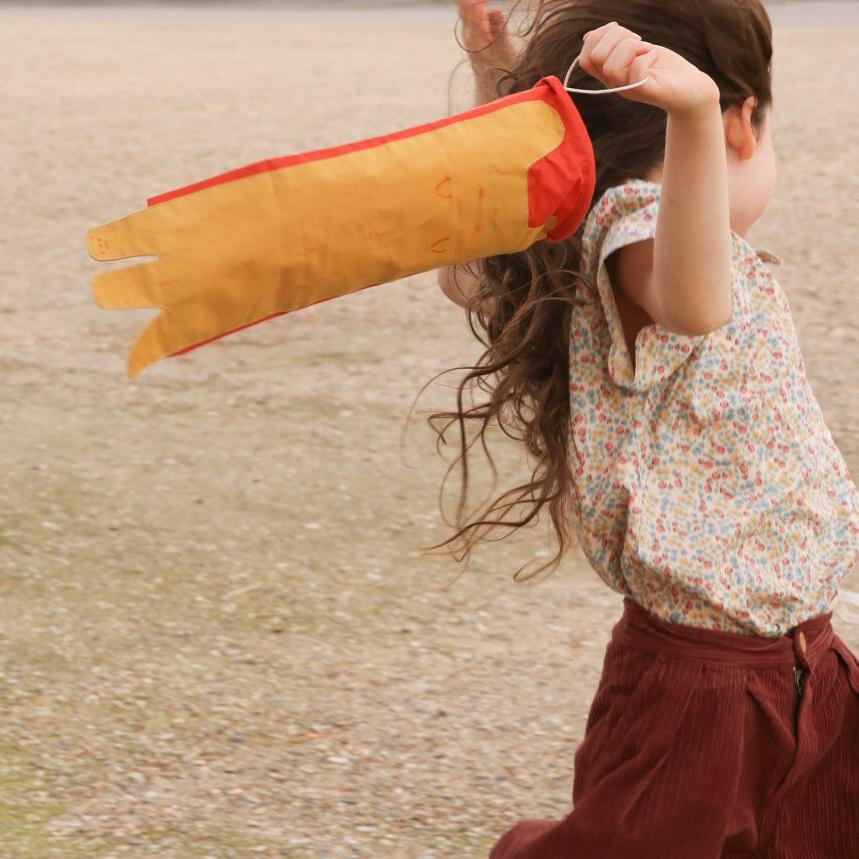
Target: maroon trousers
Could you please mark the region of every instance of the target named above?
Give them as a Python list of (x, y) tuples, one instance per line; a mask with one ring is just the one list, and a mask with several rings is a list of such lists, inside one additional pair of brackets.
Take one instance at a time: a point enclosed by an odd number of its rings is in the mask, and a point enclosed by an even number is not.
[(795, 859), (859, 859), (859, 662), (830, 626), (831, 612), (805, 621), (777, 639), (696, 628), (662, 621), (627, 597), (605, 654), (602, 676), (589, 713), (585, 735), (574, 758), (573, 809), (563, 821), (523, 820), (503, 835), (491, 851), (490, 859)]

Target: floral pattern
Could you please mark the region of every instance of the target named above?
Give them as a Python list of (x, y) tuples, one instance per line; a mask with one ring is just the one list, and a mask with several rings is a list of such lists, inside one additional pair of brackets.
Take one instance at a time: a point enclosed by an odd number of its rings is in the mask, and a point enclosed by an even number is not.
[(777, 637), (805, 619), (833, 610), (840, 582), (859, 556), (859, 496), (807, 379), (787, 299), (765, 262), (781, 264), (777, 255), (757, 250), (732, 230), (732, 316), (728, 323), (704, 336), (688, 337), (669, 332), (655, 322), (637, 333), (633, 367), (604, 262), (609, 253), (624, 245), (655, 237), (660, 184), (637, 179), (608, 189), (591, 209), (583, 228), (583, 269), (590, 282), (572, 316), (570, 346), (571, 420), (568, 449), (574, 480), (574, 525), (581, 547), (595, 570), (611, 588), (628, 596), (664, 620), (718, 630)]

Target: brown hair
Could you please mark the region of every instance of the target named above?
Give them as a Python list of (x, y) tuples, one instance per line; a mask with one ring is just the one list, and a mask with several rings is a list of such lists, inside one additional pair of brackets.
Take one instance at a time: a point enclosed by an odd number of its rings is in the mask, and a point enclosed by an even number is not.
[[(568, 350), (571, 306), (575, 304), (578, 282), (589, 279), (580, 270), (583, 222), (572, 236), (560, 242), (540, 241), (522, 252), (476, 260), (479, 281), (466, 306), (470, 329), (486, 348), (474, 367), (468, 368), (458, 387), (456, 411), (435, 412), (427, 419), (437, 433), (436, 448), (445, 442), (444, 431), (456, 421), (462, 451), (447, 471), (440, 491), (456, 463), (461, 463), (461, 490), (455, 523), (456, 533), (429, 549), (455, 544), (451, 552), (459, 562), (468, 557), (476, 543), (497, 527), (514, 530), (535, 521), (541, 509), (547, 505), (559, 544), (554, 558), (536, 568), (534, 575), (550, 566), (554, 572), (572, 541), (571, 519), (575, 512), (575, 491), (566, 453), (570, 418)], [(750, 120), (757, 131), (771, 102), (771, 23), (761, 0), (538, 0), (530, 24), (517, 34), (526, 41), (512, 68), (497, 67), (496, 98), (526, 90), (544, 76), (554, 75), (562, 80), (582, 46), (585, 33), (613, 20), (649, 41), (678, 53), (717, 82), (722, 112), (752, 96), (757, 102)], [(594, 149), (597, 181), (588, 212), (607, 189), (645, 174), (664, 159), (667, 114), (662, 109), (614, 95), (569, 94), (586, 127)], [(479, 438), (496, 477), (497, 471), (486, 443), (486, 431), (494, 420), (507, 436), (521, 440), (536, 463), (530, 481), (503, 493), (470, 519), (466, 507), (469, 475), (469, 450)], [(603, 85), (577, 66), (568, 86), (598, 90)], [(464, 408), (464, 391), (476, 387), (490, 395), (485, 402)], [(478, 421), (480, 431), (468, 440), (465, 421)], [(505, 518), (517, 506), (523, 510), (519, 517)]]

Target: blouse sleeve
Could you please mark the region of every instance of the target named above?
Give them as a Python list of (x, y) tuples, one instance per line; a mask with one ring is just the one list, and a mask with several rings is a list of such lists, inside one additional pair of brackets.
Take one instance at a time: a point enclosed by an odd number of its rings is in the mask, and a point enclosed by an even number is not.
[[(643, 391), (669, 379), (687, 361), (708, 335), (686, 336), (669, 331), (656, 323), (645, 326), (637, 335), (635, 346), (635, 368), (631, 361), (605, 263), (606, 258), (619, 247), (655, 237), (660, 189), (660, 184), (639, 180), (633, 181), (608, 189), (592, 210), (583, 233), (583, 262), (585, 271), (594, 281), (610, 333), (611, 345), (608, 357), (608, 375), (617, 386), (636, 391)], [(732, 321), (740, 308), (737, 278), (732, 276)]]

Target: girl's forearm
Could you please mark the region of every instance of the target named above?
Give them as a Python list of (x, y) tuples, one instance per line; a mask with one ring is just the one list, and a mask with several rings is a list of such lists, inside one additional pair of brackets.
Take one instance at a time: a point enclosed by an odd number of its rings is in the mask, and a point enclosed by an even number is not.
[(663, 324), (671, 330), (690, 335), (702, 334), (726, 324), (731, 315), (731, 243), (726, 151), (722, 118), (718, 97), (711, 106), (693, 115), (668, 115), (659, 207), (653, 255), (653, 282)]
[(499, 98), (497, 94), (497, 83), (504, 70), (488, 68), (480, 71), (474, 70), (476, 88), (475, 95), (475, 106), (480, 106), (486, 104)]

